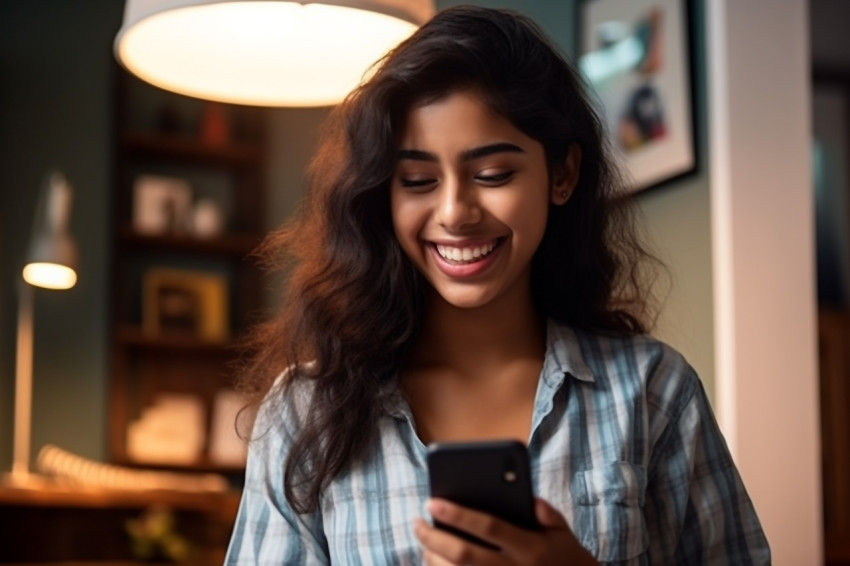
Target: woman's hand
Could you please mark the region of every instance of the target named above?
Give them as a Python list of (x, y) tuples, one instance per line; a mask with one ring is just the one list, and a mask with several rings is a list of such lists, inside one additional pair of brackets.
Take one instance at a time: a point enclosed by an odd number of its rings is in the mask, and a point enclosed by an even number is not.
[(424, 548), (425, 562), (428, 566), (468, 565), (483, 566), (522, 565), (535, 566), (568, 564), (575, 566), (598, 564), (578, 542), (561, 514), (542, 499), (536, 499), (535, 512), (541, 527), (540, 531), (530, 531), (512, 525), (495, 517), (439, 499), (430, 499), (427, 504), (427, 509), (435, 519), (471, 534), (496, 546), (502, 550), (492, 550), (465, 540), (429, 525), (423, 519), (417, 519), (415, 533)]

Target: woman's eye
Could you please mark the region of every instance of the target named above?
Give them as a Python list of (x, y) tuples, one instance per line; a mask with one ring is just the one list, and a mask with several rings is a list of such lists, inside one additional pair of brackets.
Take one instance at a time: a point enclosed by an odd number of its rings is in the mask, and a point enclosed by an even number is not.
[(479, 174), (475, 176), (476, 180), (483, 183), (493, 185), (497, 185), (505, 182), (511, 179), (515, 172), (511, 170), (505, 172), (490, 174)]

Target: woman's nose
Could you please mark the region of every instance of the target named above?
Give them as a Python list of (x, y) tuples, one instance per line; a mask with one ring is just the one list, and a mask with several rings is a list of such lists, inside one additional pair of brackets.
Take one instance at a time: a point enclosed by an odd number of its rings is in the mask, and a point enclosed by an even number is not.
[(440, 195), (436, 213), (439, 224), (449, 230), (461, 230), (477, 223), (482, 219), (482, 211), (475, 188), (464, 186), (461, 182), (455, 181), (444, 182)]

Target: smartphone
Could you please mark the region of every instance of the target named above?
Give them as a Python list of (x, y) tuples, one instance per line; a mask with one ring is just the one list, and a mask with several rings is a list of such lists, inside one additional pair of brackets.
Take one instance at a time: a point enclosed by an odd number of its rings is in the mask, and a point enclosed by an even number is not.
[[(498, 440), (494, 441), (435, 443), (429, 444), (427, 458), (431, 496), (449, 500), (458, 504), (493, 515), (522, 528), (533, 530), (540, 529), (536, 518), (528, 455), (525, 445), (515, 440)], [(496, 547), (469, 534), (435, 521), (435, 526), (450, 532), (465, 539), (490, 548)]]

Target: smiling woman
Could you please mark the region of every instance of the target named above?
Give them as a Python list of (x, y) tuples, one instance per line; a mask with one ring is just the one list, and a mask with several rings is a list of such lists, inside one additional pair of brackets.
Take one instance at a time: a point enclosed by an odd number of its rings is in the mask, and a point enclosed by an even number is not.
[[(257, 392), (245, 488), (226, 563), (523, 564), (703, 564), (718, 560), (732, 564), (768, 564), (771, 557), (756, 514), (716, 424), (698, 377), (681, 355), (649, 335), (646, 267), (654, 263), (635, 236), (628, 199), (616, 198), (622, 188), (603, 141), (600, 125), (574, 69), (529, 20), (513, 12), (467, 7), (445, 9), (381, 62), (373, 76), (334, 111), (312, 169), (310, 192), (300, 215), (265, 243), (266, 256), (292, 268), (281, 314), (256, 332), (255, 357), (244, 378)], [(500, 439), (526, 444), (538, 530), (526, 529), (480, 510), (429, 497), (426, 444)]]
[(531, 260), (543, 237), (550, 203), (564, 203), (576, 184), (579, 149), (570, 153), (559, 182), (550, 185), (543, 146), (514, 127), (508, 120), (490, 112), (482, 97), (474, 91), (459, 91), (433, 103), (413, 109), (408, 116), (399, 153), (399, 163), (390, 190), (392, 217), (396, 237), (405, 253), (430, 285), (429, 290), (448, 304), (464, 308), (481, 307), (492, 301), (513, 301), (516, 308), (530, 308)]

